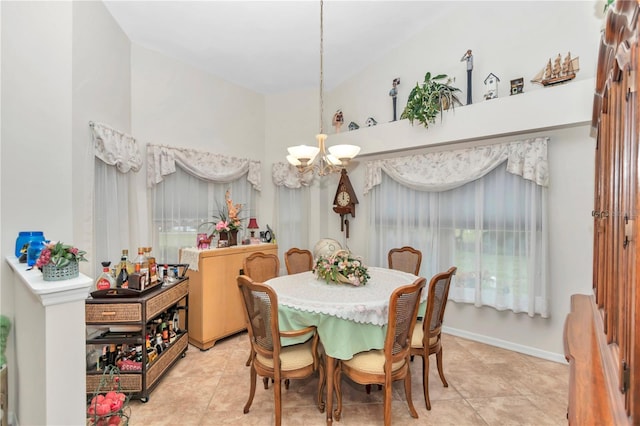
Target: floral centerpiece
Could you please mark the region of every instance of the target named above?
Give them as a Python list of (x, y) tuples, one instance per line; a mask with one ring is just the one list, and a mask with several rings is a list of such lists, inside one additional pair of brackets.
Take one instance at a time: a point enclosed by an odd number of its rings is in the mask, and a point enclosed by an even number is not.
[(77, 277), (79, 273), (78, 261), (88, 261), (85, 257), (86, 252), (75, 247), (61, 242), (48, 242), (45, 246), (36, 262), (36, 266), (43, 271), (44, 280), (49, 281), (54, 281), (67, 279)]
[(313, 270), (317, 277), (326, 280), (327, 283), (332, 282), (350, 284), (356, 286), (362, 286), (366, 284), (370, 277), (366, 266), (364, 265), (359, 257), (354, 257), (348, 250), (339, 250), (328, 256), (319, 256), (316, 261)]
[(242, 220), (239, 216), (242, 209), (242, 204), (234, 204), (231, 198), (230, 190), (228, 189), (225, 194), (225, 203), (221, 207), (218, 203), (218, 214), (212, 218), (214, 218), (214, 222), (205, 222), (200, 225), (199, 229), (205, 226), (213, 227), (214, 228), (211, 232), (210, 238), (217, 233), (221, 239), (230, 239), (230, 245), (235, 245), (237, 242), (237, 232), (242, 229)]

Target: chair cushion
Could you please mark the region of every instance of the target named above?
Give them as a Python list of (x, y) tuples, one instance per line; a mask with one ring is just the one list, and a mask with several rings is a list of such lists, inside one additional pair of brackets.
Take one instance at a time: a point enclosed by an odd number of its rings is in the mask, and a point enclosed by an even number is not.
[[(423, 338), (423, 324), (422, 320), (416, 322), (413, 333), (412, 337), (411, 346), (413, 348), (420, 348), (424, 345), (422, 344)], [(429, 345), (432, 346), (436, 344), (438, 340), (437, 336), (429, 338)]]
[[(282, 371), (287, 371), (302, 368), (313, 364), (312, 344), (312, 338), (305, 343), (289, 346), (282, 347), (280, 352), (281, 368)], [(265, 357), (260, 354), (256, 354), (256, 358), (259, 363), (269, 368), (273, 368), (273, 359)]]
[[(375, 374), (384, 374), (384, 365), (385, 359), (383, 350), (373, 350), (359, 353), (349, 360), (342, 361), (342, 363), (356, 370), (362, 371), (366, 373)], [(395, 371), (404, 366), (405, 361), (404, 359), (400, 361), (392, 364), (392, 371)]]

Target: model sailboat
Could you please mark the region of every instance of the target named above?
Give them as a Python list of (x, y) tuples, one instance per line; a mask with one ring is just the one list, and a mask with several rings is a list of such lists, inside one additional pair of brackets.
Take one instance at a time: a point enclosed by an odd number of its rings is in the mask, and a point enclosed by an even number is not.
[(571, 54), (568, 52), (563, 61), (560, 54), (556, 57), (552, 65), (551, 59), (549, 59), (547, 65), (539, 72), (534, 77), (531, 82), (547, 86), (563, 83), (571, 80), (575, 78), (576, 74), (579, 70), (579, 57), (571, 58)]

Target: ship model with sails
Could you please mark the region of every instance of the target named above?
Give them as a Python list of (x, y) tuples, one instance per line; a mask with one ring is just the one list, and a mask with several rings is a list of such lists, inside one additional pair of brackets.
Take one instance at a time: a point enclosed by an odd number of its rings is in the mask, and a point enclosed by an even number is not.
[(535, 75), (531, 82), (545, 86), (549, 86), (564, 83), (575, 78), (576, 74), (579, 70), (579, 57), (571, 58), (571, 54), (568, 52), (563, 60), (559, 53), (553, 62), (549, 58), (547, 65), (539, 72)]

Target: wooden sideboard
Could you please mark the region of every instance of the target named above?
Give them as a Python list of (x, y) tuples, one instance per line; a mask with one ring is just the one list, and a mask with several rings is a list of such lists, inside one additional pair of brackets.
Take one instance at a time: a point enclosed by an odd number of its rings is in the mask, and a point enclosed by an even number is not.
[(596, 138), (594, 207), (592, 214), (594, 220), (593, 295), (572, 295), (570, 313), (565, 321), (564, 343), (565, 355), (570, 365), (568, 419), (570, 425), (617, 425), (640, 424), (640, 292), (638, 270), (640, 259), (637, 249), (637, 239), (640, 234), (638, 216), (640, 209), (638, 194), (640, 189), (638, 168), (640, 111), (638, 100), (640, 81), (638, 49), (638, 20), (640, 9), (637, 2), (617, 0), (609, 8), (599, 50), (593, 111), (592, 130)]
[(199, 252), (197, 270), (188, 269), (187, 275), (190, 279), (189, 318), (189, 342), (203, 351), (214, 346), (217, 340), (236, 333), (246, 329), (245, 319), (242, 306), (242, 302), (236, 279), (241, 273), (244, 259), (256, 251), (278, 255), (277, 244), (254, 244), (204, 250)]

